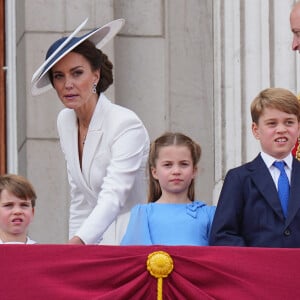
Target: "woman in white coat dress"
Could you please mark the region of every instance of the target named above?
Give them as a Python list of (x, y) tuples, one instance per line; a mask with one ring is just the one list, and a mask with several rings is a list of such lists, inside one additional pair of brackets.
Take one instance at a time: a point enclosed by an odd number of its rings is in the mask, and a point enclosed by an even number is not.
[(36, 95), (46, 91), (49, 87), (53, 86), (65, 107), (58, 115), (57, 124), (61, 147), (65, 156), (71, 195), (69, 227), (69, 244), (119, 244), (125, 232), (131, 207), (137, 203), (146, 200), (146, 174), (145, 169), (149, 148), (149, 139), (147, 131), (141, 121), (134, 112), (109, 101), (103, 93), (113, 82), (112, 70), (113, 66), (104, 53), (100, 50), (123, 26), (124, 20), (120, 19), (111, 22), (80, 37), (74, 37), (87, 21), (83, 23), (68, 37), (62, 38), (53, 43), (48, 50), (46, 60), (33, 76), (32, 81), (32, 93)]

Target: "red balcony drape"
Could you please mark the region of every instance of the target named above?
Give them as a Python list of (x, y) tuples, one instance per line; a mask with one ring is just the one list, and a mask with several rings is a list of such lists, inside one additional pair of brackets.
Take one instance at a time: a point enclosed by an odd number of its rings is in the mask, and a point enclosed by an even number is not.
[(234, 300), (261, 299), (300, 299), (300, 249), (290, 249), (222, 247), (168, 246), (86, 246), (64, 245), (0, 245), (0, 254), (1, 275), (0, 284), (0, 299), (17, 300), (21, 299), (56, 300), (111, 299), (115, 300), (126, 299), (157, 299), (157, 280), (147, 271), (146, 264), (148, 255), (156, 251), (165, 251), (172, 257), (174, 265), (173, 270), (169, 276), (163, 279), (163, 299), (227, 299)]

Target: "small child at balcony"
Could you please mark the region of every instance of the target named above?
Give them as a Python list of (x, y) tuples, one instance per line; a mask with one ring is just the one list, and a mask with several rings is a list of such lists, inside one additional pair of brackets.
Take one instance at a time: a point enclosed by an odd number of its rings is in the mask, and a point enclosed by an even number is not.
[(35, 244), (36, 242), (30, 239), (27, 235), (27, 231), (34, 215), (34, 209), (36, 198), (36, 194), (32, 186), (29, 181), (20, 175), (8, 174), (0, 176), (0, 244)]
[(121, 245), (197, 245), (204, 246), (208, 245), (208, 240), (211, 226), (215, 210), (215, 206), (208, 206), (204, 202), (194, 200), (194, 182), (197, 172), (197, 165), (200, 159), (201, 153), (201, 147), (189, 137), (181, 133), (172, 133), (168, 132), (159, 137), (151, 144), (148, 162), (149, 181), (148, 204), (139, 204), (132, 208), (127, 230), (121, 242)]

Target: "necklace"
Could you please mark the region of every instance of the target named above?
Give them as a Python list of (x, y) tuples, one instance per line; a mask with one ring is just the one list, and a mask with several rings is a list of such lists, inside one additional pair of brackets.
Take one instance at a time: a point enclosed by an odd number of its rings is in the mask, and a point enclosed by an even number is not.
[(85, 144), (88, 132), (88, 127), (78, 125), (78, 137), (80, 144), (81, 142), (83, 146)]
[(86, 140), (87, 134), (86, 134), (83, 139), (82, 144), (84, 145)]

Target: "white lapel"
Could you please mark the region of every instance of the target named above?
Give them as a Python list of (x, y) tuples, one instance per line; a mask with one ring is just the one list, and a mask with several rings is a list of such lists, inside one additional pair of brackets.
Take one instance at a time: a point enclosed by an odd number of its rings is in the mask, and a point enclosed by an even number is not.
[(74, 177), (75, 181), (80, 182), (86, 187), (86, 184), (81, 171), (78, 152), (78, 129), (77, 118), (74, 110), (66, 110), (65, 118), (63, 124), (66, 129), (62, 131), (63, 136), (61, 136), (61, 142), (63, 142), (63, 148), (68, 149), (65, 152), (68, 157), (68, 163), (72, 177)]
[(85, 179), (88, 180), (90, 171), (91, 165), (94, 159), (96, 153), (100, 146), (103, 134), (103, 122), (105, 118), (107, 110), (108, 110), (111, 102), (106, 98), (104, 94), (101, 94), (99, 98), (92, 117), (87, 134), (83, 151), (82, 164), (82, 172)]

